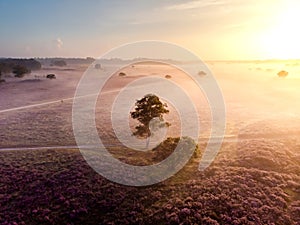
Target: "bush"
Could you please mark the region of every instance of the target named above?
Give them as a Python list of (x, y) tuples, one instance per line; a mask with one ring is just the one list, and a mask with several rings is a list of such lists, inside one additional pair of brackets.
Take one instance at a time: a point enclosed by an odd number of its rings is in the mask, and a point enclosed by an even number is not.
[(283, 70), (277, 73), (278, 76), (283, 78), (287, 76), (288, 74), (288, 72)]
[(15, 77), (22, 78), (20, 77), (24, 77), (24, 75), (31, 72), (27, 67), (21, 65), (17, 65), (13, 67), (13, 71), (12, 71), (15, 75)]
[(95, 69), (101, 69), (101, 67), (102, 69), (101, 64), (95, 64)]
[(173, 77), (170, 75), (165, 75), (166, 80), (167, 79), (171, 79)]
[(202, 71), (199, 71), (198, 75), (200, 76), (204, 76), (207, 75), (206, 72)]
[(121, 72), (120, 71), (119, 76), (125, 76), (127, 75), (123, 72)]
[(56, 79), (56, 78), (55, 74), (48, 74), (47, 73), (46, 78), (51, 79)]
[(195, 149), (193, 156), (193, 158), (195, 158), (200, 157), (201, 153), (198, 147), (198, 146), (192, 138), (187, 137), (183, 137), (180, 146), (178, 146), (180, 139), (179, 137), (175, 138), (168, 137), (167, 139), (162, 142), (162, 143), (152, 150), (154, 154), (152, 159), (156, 162), (159, 162), (165, 159), (170, 155), (173, 153), (177, 146), (181, 149)]

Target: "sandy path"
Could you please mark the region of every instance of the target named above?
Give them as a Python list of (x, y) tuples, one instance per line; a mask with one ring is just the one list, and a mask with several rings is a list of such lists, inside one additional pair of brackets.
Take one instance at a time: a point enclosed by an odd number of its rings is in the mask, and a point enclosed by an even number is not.
[[(243, 138), (233, 135), (226, 135), (223, 140), (223, 143), (238, 143), (242, 141), (253, 140), (251, 141), (256, 141), (265, 140), (263, 141), (269, 140), (269, 141), (273, 140), (277, 140), (281, 138), (283, 137), (279, 135), (274, 135), (271, 137), (267, 135), (263, 136), (257, 137), (256, 138), (251, 136), (247, 137), (241, 137)], [(75, 145), (58, 145), (56, 146), (44, 146), (24, 147), (10, 147), (0, 148), (0, 151), (15, 151), (28, 150), (32, 150), (55, 149), (59, 150), (68, 149), (79, 149), (79, 146)], [(199, 143), (207, 143), (208, 139), (209, 138), (201, 138)], [(118, 147), (121, 145), (115, 144), (108, 144), (110, 145), (105, 144), (105, 146), (110, 147)], [(289, 138), (296, 137), (296, 135), (292, 134), (290, 135), (285, 135), (285, 138)], [(94, 146), (80, 146), (80, 148), (86, 148), (88, 149)], [(214, 138), (212, 138), (212, 142), (214, 142)]]

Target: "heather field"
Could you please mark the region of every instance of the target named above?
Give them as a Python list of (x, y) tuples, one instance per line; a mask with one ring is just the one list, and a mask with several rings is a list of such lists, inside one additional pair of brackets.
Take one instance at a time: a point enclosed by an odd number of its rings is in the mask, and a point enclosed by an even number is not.
[[(187, 165), (175, 175), (160, 183), (144, 187), (125, 186), (111, 182), (94, 171), (84, 159), (77, 147), (72, 128), (72, 106), (74, 93), (77, 85), (87, 66), (68, 64), (67, 68), (46, 68), (20, 79), (6, 76), (6, 82), (0, 84), (0, 224), (239, 224), (300, 224), (300, 111), (297, 101), (299, 97), (300, 70), (298, 65), (285, 62), (209, 62), (209, 66), (217, 80), (223, 93), (227, 112), (224, 142), (214, 162), (204, 172), (197, 169), (207, 143), (211, 117), (208, 104), (201, 93), (185, 80), (182, 72), (169, 66), (142, 64), (120, 70), (108, 83), (99, 97), (99, 102), (96, 106), (96, 124), (99, 135), (114, 156), (124, 162), (135, 165), (147, 165), (167, 157), (175, 146), (179, 128), (178, 115), (172, 105), (166, 119), (172, 123), (168, 131), (168, 136), (173, 137), (150, 152), (143, 153), (123, 148), (116, 139), (108, 119), (111, 111), (110, 106), (119, 89), (138, 78), (155, 75), (180, 82), (185, 87), (189, 89), (199, 115), (200, 133), (197, 151)], [(276, 73), (282, 69), (289, 71), (289, 76), (280, 79)], [(44, 74), (55, 73), (57, 77), (53, 80), (45, 79)], [(119, 76), (120, 71), (126, 75)]]

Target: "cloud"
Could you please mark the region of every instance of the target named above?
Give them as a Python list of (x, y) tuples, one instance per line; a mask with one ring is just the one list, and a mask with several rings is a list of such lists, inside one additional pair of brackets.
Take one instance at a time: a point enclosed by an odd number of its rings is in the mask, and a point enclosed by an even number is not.
[(57, 49), (61, 49), (63, 46), (63, 41), (59, 38), (55, 39), (53, 42), (55, 45)]
[(223, 1), (211, 0), (211, 1), (193, 0), (195, 1), (190, 1), (183, 3), (176, 4), (170, 5), (166, 7), (166, 10), (185, 10), (201, 8), (212, 6), (222, 5), (226, 3)]

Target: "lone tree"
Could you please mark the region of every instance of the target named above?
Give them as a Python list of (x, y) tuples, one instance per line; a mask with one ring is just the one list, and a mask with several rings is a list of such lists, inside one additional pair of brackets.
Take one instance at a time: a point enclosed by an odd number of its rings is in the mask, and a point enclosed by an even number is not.
[(151, 130), (154, 131), (156, 130), (154, 129), (161, 128), (166, 126), (170, 126), (170, 123), (166, 122), (164, 122), (163, 118), (163, 114), (165, 114), (169, 113), (169, 110), (165, 109), (167, 108), (167, 104), (160, 101), (159, 97), (153, 94), (150, 94), (146, 95), (135, 103), (135, 109), (134, 111), (130, 113), (133, 119), (137, 119), (140, 123), (139, 125), (135, 127), (136, 131), (132, 133), (135, 137), (136, 136), (144, 138), (147, 138), (146, 147), (147, 148), (148, 148), (150, 140), (151, 135)]

